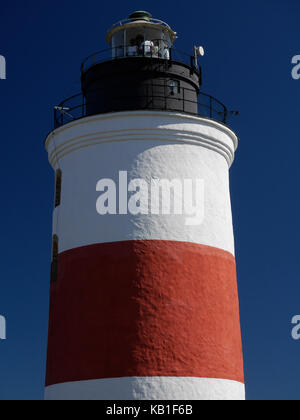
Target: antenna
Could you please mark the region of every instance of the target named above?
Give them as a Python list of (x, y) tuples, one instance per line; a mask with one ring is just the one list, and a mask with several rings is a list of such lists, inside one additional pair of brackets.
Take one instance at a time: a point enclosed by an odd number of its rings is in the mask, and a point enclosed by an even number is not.
[(61, 113), (66, 115), (73, 119), (74, 121), (74, 117), (69, 113), (66, 111), (70, 111), (70, 108), (66, 107), (56, 106), (54, 106), (54, 109), (61, 112)]
[(198, 57), (203, 57), (205, 55), (205, 51), (203, 46), (194, 46), (194, 51), (195, 65), (197, 69), (199, 68), (198, 59)]
[(195, 45), (194, 49), (196, 58), (197, 57), (201, 57), (199, 56), (203, 57), (205, 55), (205, 51), (203, 46), (200, 46), (196, 47)]

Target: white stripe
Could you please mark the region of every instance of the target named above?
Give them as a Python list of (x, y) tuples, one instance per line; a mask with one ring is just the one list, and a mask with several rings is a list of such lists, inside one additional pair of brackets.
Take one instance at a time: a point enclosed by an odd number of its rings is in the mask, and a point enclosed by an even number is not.
[[(60, 237), (59, 246), (60, 252), (79, 247), (99, 243), (134, 240), (165, 240), (197, 243), (222, 249), (234, 254), (234, 245), (229, 187), (228, 162), (232, 161), (237, 142), (236, 138), (232, 132), (224, 126), (212, 121), (186, 115), (147, 113), (123, 113), (107, 116), (100, 116), (88, 118), (83, 121), (73, 123), (54, 132), (47, 141), (48, 152), (53, 163), (59, 155), (59, 166), (62, 170), (62, 190), (61, 205), (55, 210), (53, 231)], [(96, 201), (100, 194), (96, 190), (96, 184), (101, 179), (113, 179), (118, 186), (119, 171), (128, 171), (128, 181), (137, 178), (144, 179), (150, 184), (152, 178), (172, 180), (177, 179), (183, 183), (185, 179), (200, 179), (204, 181), (204, 219), (200, 225), (186, 226), (186, 215), (112, 215), (100, 216), (96, 210)]]
[(98, 115), (81, 119), (66, 125), (51, 132), (48, 136), (45, 143), (46, 148), (49, 154), (49, 160), (55, 167), (57, 158), (59, 159), (67, 153), (80, 146), (91, 145), (98, 139), (102, 142), (125, 141), (133, 135), (142, 137), (147, 136), (163, 136), (167, 135), (172, 136), (180, 142), (200, 142), (202, 146), (213, 144), (216, 150), (219, 146), (221, 154), (227, 149), (230, 166), (234, 158), (234, 153), (238, 144), (238, 139), (232, 130), (220, 123), (206, 118), (185, 114), (170, 112), (136, 111), (124, 112)]
[(94, 380), (64, 383), (47, 387), (45, 391), (45, 399), (48, 400), (245, 400), (245, 389), (244, 384), (235, 381), (220, 379), (197, 378), (191, 377), (126, 377), (121, 378)]

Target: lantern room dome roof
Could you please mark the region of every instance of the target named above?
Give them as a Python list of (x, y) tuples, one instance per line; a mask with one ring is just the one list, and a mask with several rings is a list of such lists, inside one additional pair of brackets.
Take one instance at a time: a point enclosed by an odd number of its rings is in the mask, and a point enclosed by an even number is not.
[(106, 39), (109, 44), (111, 44), (112, 37), (117, 33), (123, 31), (128, 28), (150, 28), (161, 29), (161, 31), (168, 32), (169, 36), (172, 43), (177, 39), (177, 33), (173, 31), (169, 25), (161, 20), (157, 19), (154, 19), (150, 13), (146, 11), (140, 10), (141, 11), (136, 11), (129, 15), (129, 17), (114, 24), (111, 29), (107, 32)]
[(134, 11), (129, 17), (129, 19), (134, 20), (144, 20), (149, 21), (152, 17), (152, 16), (149, 12), (145, 11)]

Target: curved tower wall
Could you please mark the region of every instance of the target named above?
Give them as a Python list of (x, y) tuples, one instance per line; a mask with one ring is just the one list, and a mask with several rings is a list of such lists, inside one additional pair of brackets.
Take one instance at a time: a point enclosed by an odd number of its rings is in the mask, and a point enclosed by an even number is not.
[[(181, 113), (145, 111), (132, 111), (88, 117), (71, 123), (52, 132), (46, 142), (50, 162), (55, 170), (60, 169), (62, 174), (61, 200), (53, 215), (53, 232), (58, 238), (58, 276), (51, 284), (51, 300), (46, 389), (46, 399), (100, 399), (121, 400), (244, 399), (243, 368), (228, 170), (233, 161), (238, 139), (230, 129), (214, 121)], [(116, 189), (116, 214), (99, 215), (99, 199), (106, 192), (101, 190), (106, 178)], [(175, 181), (184, 188), (171, 190), (169, 206), (168, 195), (151, 196), (151, 186), (160, 185), (161, 180)], [(125, 206), (136, 192), (133, 186), (149, 186), (140, 190), (140, 211), (131, 204)], [(197, 215), (179, 211), (181, 203), (194, 202), (197, 196)], [(192, 180), (192, 189), (186, 188)], [(127, 193), (127, 185), (133, 190)]]
[[(198, 97), (201, 80), (200, 74), (194, 69), (183, 63), (155, 58), (143, 57), (130, 57), (103, 62), (95, 65), (83, 72), (81, 77), (82, 89), (86, 104), (86, 116), (109, 112), (135, 110), (152, 110), (179, 111), (194, 114), (198, 114)], [(172, 87), (175, 83), (177, 88)]]

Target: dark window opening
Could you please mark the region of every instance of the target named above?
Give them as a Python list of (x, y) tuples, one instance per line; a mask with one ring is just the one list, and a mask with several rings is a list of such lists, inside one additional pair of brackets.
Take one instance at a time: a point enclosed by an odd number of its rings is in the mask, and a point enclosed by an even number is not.
[(60, 205), (61, 201), (61, 196), (62, 178), (62, 172), (59, 168), (56, 172), (55, 181), (55, 207), (57, 207)]
[(180, 82), (177, 80), (169, 80), (168, 84), (169, 88), (170, 95), (175, 95), (180, 93)]
[(58, 237), (57, 235), (53, 235), (52, 242), (52, 256), (51, 269), (51, 273), (50, 277), (51, 283), (53, 283), (57, 281), (58, 273)]

